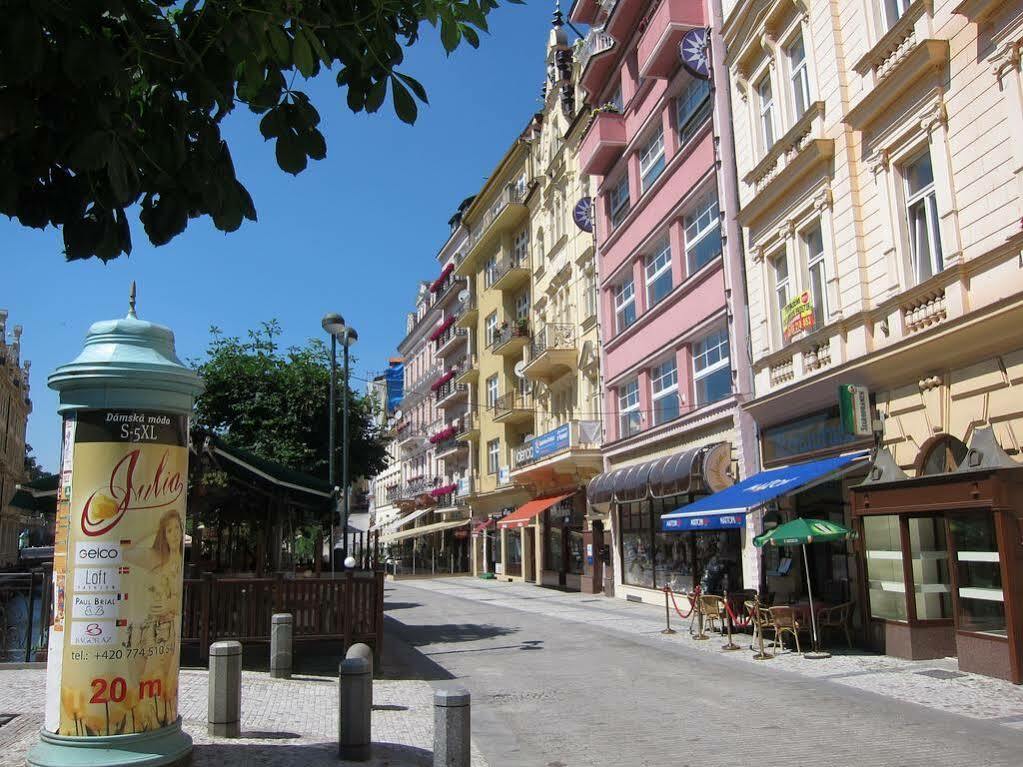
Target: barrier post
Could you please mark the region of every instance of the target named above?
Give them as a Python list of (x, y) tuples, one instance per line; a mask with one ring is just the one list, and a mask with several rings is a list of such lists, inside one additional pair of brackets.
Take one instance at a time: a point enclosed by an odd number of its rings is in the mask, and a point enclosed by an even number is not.
[(668, 586), (664, 587), (665, 604), (666, 626), (660, 633), (667, 635), (675, 634), (677, 632), (671, 628), (670, 618), (669, 595), (670, 590)]
[(470, 722), (471, 710), (471, 700), (469, 691), (462, 687), (434, 690), (434, 742), (433, 767), (470, 767), (471, 755), (471, 726)]
[(724, 651), (730, 651), (741, 650), (740, 646), (734, 643), (732, 635), (733, 623), (732, 618), (732, 614), (728, 599), (728, 594), (726, 591), (724, 594), (725, 617), (727, 625), (727, 630), (728, 642), (720, 648)]
[(696, 640), (708, 640), (709, 636), (705, 633), (704, 626), (704, 617), (702, 599), (702, 594), (697, 593), (695, 607), (697, 614), (698, 633), (693, 638)]
[(353, 761), (368, 761), (371, 756), (371, 714), (372, 680), (369, 661), (362, 657), (352, 657), (342, 660), (339, 670), (339, 755), (341, 759)]
[(240, 736), (242, 660), (242, 645), (236, 640), (214, 642), (209, 649), (208, 702), (208, 735), (216, 737), (235, 738)]
[(288, 613), (279, 613), (272, 615), (270, 645), (270, 677), (275, 678), (290, 678), (292, 673), (293, 657), (293, 616)]
[(754, 623), (755, 630), (757, 634), (758, 640), (759, 652), (752, 657), (757, 660), (765, 660), (772, 659), (774, 656), (765, 652), (763, 636), (763, 624), (760, 613), (760, 606), (758, 597), (754, 602), (754, 606), (756, 617)]

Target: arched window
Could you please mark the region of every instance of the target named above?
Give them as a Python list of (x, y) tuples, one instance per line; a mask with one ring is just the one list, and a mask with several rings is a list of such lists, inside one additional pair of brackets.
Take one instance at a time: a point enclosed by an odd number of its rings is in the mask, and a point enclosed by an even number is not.
[(962, 441), (951, 435), (945, 434), (938, 434), (927, 440), (922, 446), (915, 463), (917, 477), (948, 473), (955, 470), (965, 458), (968, 451), (967, 447)]

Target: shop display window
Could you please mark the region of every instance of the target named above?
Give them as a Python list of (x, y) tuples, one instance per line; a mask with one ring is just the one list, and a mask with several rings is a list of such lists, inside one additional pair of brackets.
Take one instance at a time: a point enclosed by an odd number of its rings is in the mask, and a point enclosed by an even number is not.
[(562, 529), (560, 524), (551, 524), (548, 521), (547, 530), (548, 534), (547, 541), (547, 556), (544, 565), (544, 570), (555, 571), (560, 571), (563, 567), (563, 552)]
[(992, 634), (1005, 637), (1007, 633), (998, 544), (993, 515), (989, 510), (949, 515), (949, 526), (954, 547), (957, 582), (957, 592), (958, 630)]
[(568, 536), (568, 553), (567, 572), (574, 574), (583, 574), (584, 570), (584, 552), (583, 535), (582, 531), (570, 528), (567, 532)]
[(620, 506), (621, 536), (621, 550), (623, 569), (622, 577), (624, 584), (649, 588), (654, 588), (653, 559), (651, 541), (651, 518), (648, 503), (640, 503), (624, 504)]
[(916, 620), (943, 620), (952, 618), (951, 593), (951, 584), (944, 517), (912, 517), (907, 520), (909, 532)]
[(907, 621), (908, 616), (903, 569), (901, 534), (899, 518), (895, 514), (863, 517), (868, 593), (871, 617), (881, 619)]

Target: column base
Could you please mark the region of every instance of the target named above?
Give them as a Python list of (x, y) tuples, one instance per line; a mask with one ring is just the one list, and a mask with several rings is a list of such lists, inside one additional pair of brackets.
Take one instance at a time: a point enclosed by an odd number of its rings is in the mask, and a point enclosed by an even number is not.
[(192, 752), (192, 739), (181, 729), (181, 718), (174, 723), (155, 731), (128, 735), (83, 737), (58, 735), (45, 730), (40, 730), (40, 742), (28, 753), (27, 762), (31, 767), (155, 767), (186, 765), (190, 763)]

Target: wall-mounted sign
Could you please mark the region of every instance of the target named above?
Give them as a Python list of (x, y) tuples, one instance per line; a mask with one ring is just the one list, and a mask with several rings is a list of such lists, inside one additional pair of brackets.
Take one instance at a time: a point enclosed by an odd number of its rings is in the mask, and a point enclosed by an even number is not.
[(782, 309), (782, 324), (784, 338), (786, 342), (790, 341), (795, 334), (805, 331), (810, 331), (814, 329), (815, 321), (812, 298), (809, 291), (805, 291), (798, 296), (789, 301)]
[(533, 460), (538, 460), (566, 449), (570, 446), (570, 424), (566, 423), (553, 430), (531, 440), (532, 454)]
[(581, 230), (590, 233), (594, 231), (593, 201), (591, 197), (584, 197), (578, 201), (573, 210), (573, 219), (576, 224)]
[(683, 36), (679, 46), (679, 53), (681, 62), (686, 70), (692, 75), (701, 79), (709, 79), (710, 75), (709, 54), (709, 41), (707, 29), (702, 28), (688, 30)]
[(836, 406), (782, 424), (761, 428), (761, 441), (764, 465), (790, 463), (798, 458), (825, 451), (847, 449), (851, 445), (862, 442), (863, 438), (852, 435), (843, 429), (838, 407)]
[(850, 384), (839, 386), (839, 406), (842, 424), (847, 433), (858, 436), (873, 436), (873, 420), (871, 411), (869, 390), (865, 386)]

